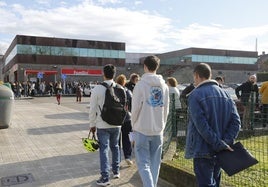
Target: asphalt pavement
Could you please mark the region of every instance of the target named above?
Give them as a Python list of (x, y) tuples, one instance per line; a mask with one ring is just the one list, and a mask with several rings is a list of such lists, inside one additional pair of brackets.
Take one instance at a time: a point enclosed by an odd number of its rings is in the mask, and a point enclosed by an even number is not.
[[(62, 97), (60, 106), (57, 103), (55, 97), (36, 97), (31, 99), (23, 98), (14, 100), (14, 110), (12, 116), (12, 122), (8, 128), (4, 129), (0, 129), (0, 169), (1, 187), (7, 186), (32, 187), (42, 186), (73, 187), (97, 186), (96, 181), (99, 177), (99, 152), (87, 152), (83, 147), (81, 139), (88, 136), (88, 113), (89, 97), (83, 97), (81, 103), (77, 103), (75, 97)], [(120, 179), (111, 179), (111, 186), (134, 187), (143, 187), (135, 164), (130, 167), (123, 160), (121, 163), (121, 175)], [(158, 187), (166, 187), (173, 186), (163, 180), (159, 179)]]

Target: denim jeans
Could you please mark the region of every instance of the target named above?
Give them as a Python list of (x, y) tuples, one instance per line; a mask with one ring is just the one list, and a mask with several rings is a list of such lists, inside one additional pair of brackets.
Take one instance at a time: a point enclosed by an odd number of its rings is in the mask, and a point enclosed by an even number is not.
[(118, 174), (119, 172), (120, 157), (119, 142), (120, 128), (116, 128), (100, 129), (98, 127), (97, 131), (97, 135), (99, 142), (100, 147), (99, 148), (100, 164), (101, 176), (104, 178), (109, 178), (110, 165), (109, 156), (109, 148), (110, 148), (112, 155), (112, 169), (113, 173)]
[(143, 183), (143, 187), (157, 187), (157, 183), (159, 175), (160, 166), (162, 149), (163, 137), (162, 135), (148, 136), (138, 132), (135, 132), (135, 151), (136, 161), (141, 178)]
[(221, 173), (221, 169), (219, 165), (217, 163), (216, 158), (210, 158), (212, 159), (206, 158), (194, 158), (194, 170), (196, 177), (198, 185), (196, 186), (201, 187), (219, 187), (220, 185)]

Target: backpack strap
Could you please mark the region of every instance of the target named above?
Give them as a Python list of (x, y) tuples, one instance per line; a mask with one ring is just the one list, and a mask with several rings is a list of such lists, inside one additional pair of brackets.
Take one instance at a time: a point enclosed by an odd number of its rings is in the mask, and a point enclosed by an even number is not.
[(108, 89), (108, 88), (112, 86), (113, 82), (109, 87), (108, 83), (104, 82), (103, 82), (99, 85), (101, 85)]
[(116, 87), (120, 88), (124, 90), (125, 104), (126, 106), (127, 104), (127, 98), (126, 89), (122, 86), (117, 83), (116, 82)]
[[(127, 96), (126, 91), (123, 86), (122, 86), (117, 83), (116, 82), (116, 87), (121, 88), (124, 90), (124, 96), (125, 98), (124, 105), (127, 106)], [(101, 85), (105, 87), (107, 89), (109, 89), (112, 85), (113, 87), (113, 83), (109, 86), (106, 82), (102, 82)], [(101, 108), (99, 105), (99, 107), (101, 113)]]
[[(109, 87), (108, 83), (104, 82), (103, 81), (100, 85), (104, 86), (106, 89), (106, 90), (114, 84), (112, 83)], [(101, 113), (101, 108), (99, 104), (99, 109)]]

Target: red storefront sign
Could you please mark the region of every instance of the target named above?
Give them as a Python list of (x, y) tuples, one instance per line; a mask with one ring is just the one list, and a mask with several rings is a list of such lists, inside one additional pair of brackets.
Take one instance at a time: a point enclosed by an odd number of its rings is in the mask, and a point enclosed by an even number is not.
[(47, 70), (25, 70), (25, 74), (35, 74), (42, 73), (47, 75), (51, 75), (59, 73), (57, 71)]
[(98, 69), (62, 69), (61, 72), (61, 74), (72, 75), (82, 75), (97, 76), (102, 76), (102, 70)]

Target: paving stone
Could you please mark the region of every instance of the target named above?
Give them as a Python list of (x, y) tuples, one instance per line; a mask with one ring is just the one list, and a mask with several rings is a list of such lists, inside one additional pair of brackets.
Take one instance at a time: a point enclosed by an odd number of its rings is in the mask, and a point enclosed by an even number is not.
[[(0, 177), (5, 177), (18, 175), (24, 173), (31, 173), (34, 179), (32, 182), (18, 185), (20, 187), (43, 186), (52, 187), (73, 186), (71, 187), (97, 186), (96, 181), (99, 177), (99, 156), (98, 152), (92, 153), (88, 153), (82, 145), (81, 138), (87, 136), (89, 128), (88, 125), (88, 98), (84, 98), (84, 102), (77, 104), (74, 97), (63, 97), (61, 105), (57, 105), (54, 97), (41, 97), (39, 98), (15, 100), (15, 105), (12, 119), (12, 123), (8, 129), (0, 129)], [(128, 167), (122, 162), (121, 178), (116, 180), (112, 180), (110, 186), (135, 187), (143, 186), (142, 185), (136, 166)], [(160, 179), (158, 187), (166, 187), (169, 185)]]

